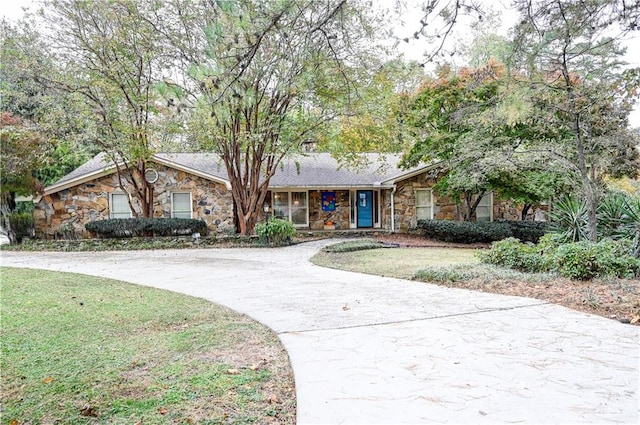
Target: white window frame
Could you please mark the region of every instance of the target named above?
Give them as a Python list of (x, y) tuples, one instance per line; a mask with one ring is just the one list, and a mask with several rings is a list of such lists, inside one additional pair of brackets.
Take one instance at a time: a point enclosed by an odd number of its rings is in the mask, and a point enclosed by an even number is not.
[(380, 190), (373, 190), (373, 196), (372, 196), (374, 204), (374, 219), (373, 228), (381, 228), (382, 206), (382, 195)]
[[(480, 208), (488, 209), (488, 214), (489, 222), (493, 222), (493, 192), (489, 192), (483, 196), (480, 202), (476, 208), (476, 222), (480, 222), (484, 221), (486, 222), (488, 220), (480, 220), (480, 217), (478, 213)], [(487, 217), (487, 215), (483, 215), (482, 217)]]
[(349, 226), (352, 230), (357, 228), (357, 208), (356, 201), (357, 195), (356, 197), (357, 191), (355, 190), (351, 190), (349, 191), (350, 195), (350, 221)]
[[(121, 192), (114, 192), (110, 193), (109, 200), (109, 217), (112, 219), (116, 219), (131, 218), (132, 216), (131, 208), (130, 208), (128, 200), (128, 194)], [(120, 197), (124, 198), (124, 201), (127, 209), (126, 212), (124, 210), (120, 211), (115, 211), (114, 197)]]
[[(416, 221), (424, 219), (434, 219), (434, 203), (433, 190), (429, 188), (416, 188), (415, 191), (415, 215)], [(418, 192), (424, 192), (428, 193), (428, 203), (422, 205), (418, 204)], [(419, 214), (419, 209), (429, 209), (428, 217), (421, 217)]]
[[(275, 216), (281, 216), (278, 214), (276, 214), (276, 197), (280, 194), (286, 194), (287, 198), (286, 214), (283, 214), (284, 219), (288, 220), (296, 227), (309, 227), (309, 194), (307, 190), (271, 190), (272, 202), (272, 209)], [(294, 209), (294, 205), (293, 194), (303, 194), (305, 199), (305, 206), (304, 223), (294, 223), (293, 219)]]
[[(171, 193), (171, 218), (193, 218), (193, 200), (191, 192), (176, 191)], [(189, 217), (186, 217), (186, 210), (177, 210), (176, 212), (174, 197), (176, 195), (189, 195)], [(175, 214), (179, 214), (178, 216)]]

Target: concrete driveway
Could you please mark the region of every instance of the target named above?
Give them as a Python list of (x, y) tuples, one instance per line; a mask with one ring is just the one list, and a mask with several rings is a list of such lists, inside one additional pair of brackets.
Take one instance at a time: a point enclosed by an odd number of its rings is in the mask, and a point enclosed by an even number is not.
[(324, 424), (529, 423), (533, 424), (554, 423), (640, 423), (640, 328), (527, 298), (502, 296), (327, 269), (312, 265), (308, 260), (325, 242), (313, 242), (280, 249), (220, 249), (82, 253), (41, 253), (1, 252), (2, 266), (30, 267), (103, 276), (201, 297), (248, 315), (275, 330), (289, 353), (295, 375), (299, 424)]

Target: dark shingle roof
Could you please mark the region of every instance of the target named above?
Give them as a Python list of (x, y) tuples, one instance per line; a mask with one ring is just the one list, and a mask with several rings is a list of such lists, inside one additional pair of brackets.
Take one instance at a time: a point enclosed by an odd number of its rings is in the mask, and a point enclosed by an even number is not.
[(222, 180), (228, 180), (226, 169), (222, 161), (218, 155), (210, 153), (159, 153), (155, 155), (155, 157), (166, 163), (179, 165), (199, 172), (203, 174), (210, 175)]
[[(287, 187), (314, 188), (329, 188), (375, 186), (385, 182), (393, 183), (396, 178), (410, 174), (426, 167), (422, 166), (409, 170), (401, 170), (398, 166), (400, 159), (400, 155), (360, 154), (359, 166), (341, 166), (337, 160), (327, 153), (310, 153), (284, 159), (270, 182), (270, 187), (282, 188)], [(218, 155), (209, 153), (159, 153), (154, 155), (155, 159), (160, 163), (179, 168), (194, 171), (201, 175), (223, 181), (228, 181), (228, 177), (225, 167)], [(92, 174), (113, 168), (113, 164), (103, 152), (64, 177), (51, 187), (69, 187), (75, 179), (79, 180)]]
[(56, 183), (56, 185), (96, 172), (110, 168), (114, 166), (113, 162), (109, 159), (105, 153), (100, 153), (93, 158), (60, 179)]
[(391, 178), (399, 173), (398, 166), (400, 156), (394, 155), (366, 154), (359, 155), (361, 160), (359, 166), (345, 166), (341, 167), (337, 160), (327, 153), (314, 153), (306, 155), (285, 159), (270, 182), (270, 186), (275, 187), (326, 187), (331, 186), (338, 187), (369, 186), (380, 183)]

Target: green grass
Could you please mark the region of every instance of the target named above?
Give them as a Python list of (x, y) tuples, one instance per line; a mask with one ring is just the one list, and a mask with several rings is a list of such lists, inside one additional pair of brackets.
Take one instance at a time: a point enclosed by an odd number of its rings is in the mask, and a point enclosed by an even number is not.
[[(333, 249), (329, 246), (328, 249), (321, 252), (312, 258), (313, 263), (321, 266), (377, 275), (409, 279), (413, 278), (416, 273), (423, 268), (435, 266), (446, 266), (462, 264), (478, 264), (479, 260), (475, 256), (476, 250), (463, 248), (403, 248), (358, 250), (342, 252), (342, 248)], [(353, 244), (356, 242), (347, 242)]]
[[(1, 267), (1, 308), (2, 423), (53, 423), (76, 424), (100, 423), (121, 424), (214, 423), (260, 423), (275, 415), (284, 423), (295, 423), (295, 399), (292, 376), (286, 355), (274, 333), (245, 317), (203, 300), (116, 281), (79, 275)], [(273, 395), (283, 402), (274, 405)]]

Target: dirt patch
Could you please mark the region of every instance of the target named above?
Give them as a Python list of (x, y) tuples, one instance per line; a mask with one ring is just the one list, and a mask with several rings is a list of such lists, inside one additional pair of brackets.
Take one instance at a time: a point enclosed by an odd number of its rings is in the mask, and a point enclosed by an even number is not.
[[(576, 310), (609, 318), (625, 323), (640, 325), (640, 280), (604, 279), (589, 281), (578, 281), (561, 278), (552, 281), (535, 283), (523, 281), (511, 280), (476, 279), (465, 281), (448, 282), (439, 284), (447, 286), (493, 293), (533, 298), (564, 306)], [(489, 248), (487, 244), (480, 244), (462, 245), (430, 240), (420, 236), (407, 234), (380, 234), (375, 236), (377, 240), (387, 243), (392, 243), (404, 248), (419, 247), (449, 247), (472, 248)]]

